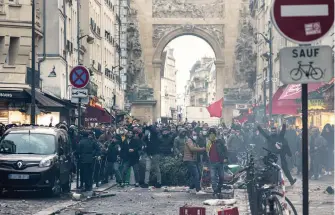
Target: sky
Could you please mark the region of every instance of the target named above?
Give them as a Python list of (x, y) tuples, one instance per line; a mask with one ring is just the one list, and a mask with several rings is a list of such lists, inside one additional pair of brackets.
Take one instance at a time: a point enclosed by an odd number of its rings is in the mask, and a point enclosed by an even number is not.
[(195, 62), (205, 56), (210, 57), (215, 57), (214, 51), (208, 43), (204, 40), (198, 37), (194, 36), (181, 36), (171, 41), (167, 46), (174, 49), (174, 55), (176, 62), (176, 68), (178, 71), (176, 76), (177, 94), (181, 94), (184, 93), (184, 88), (189, 78), (189, 71), (192, 67)]

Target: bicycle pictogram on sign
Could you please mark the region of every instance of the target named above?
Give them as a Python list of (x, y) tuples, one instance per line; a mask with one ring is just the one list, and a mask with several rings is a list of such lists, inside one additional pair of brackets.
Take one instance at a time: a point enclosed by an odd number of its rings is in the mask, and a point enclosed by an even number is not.
[(309, 62), (309, 64), (302, 64), (302, 63), (300, 60), (298, 63), (298, 68), (295, 68), (290, 71), (290, 75), (293, 81), (300, 81), (304, 74), (305, 77), (309, 79), (310, 77), (314, 80), (319, 80), (322, 78), (323, 78), (324, 73), (321, 69), (317, 67), (313, 67), (313, 62)]
[(89, 80), (89, 72), (86, 67), (81, 66), (77, 66), (71, 70), (70, 75), (70, 81), (71, 85), (77, 88), (83, 88), (88, 84)]

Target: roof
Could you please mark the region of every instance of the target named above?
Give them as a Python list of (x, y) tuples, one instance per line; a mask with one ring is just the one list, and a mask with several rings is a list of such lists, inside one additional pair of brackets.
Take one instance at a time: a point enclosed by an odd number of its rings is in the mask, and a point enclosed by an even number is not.
[[(35, 98), (37, 102), (41, 105), (45, 107), (52, 107), (61, 108), (65, 106), (49, 98), (43, 94), (43, 93), (36, 90), (35, 91)], [(26, 92), (30, 95), (31, 95), (31, 89), (25, 89)]]
[(56, 135), (59, 129), (54, 127), (49, 127), (31, 126), (24, 126), (20, 127), (13, 127), (7, 130), (6, 133), (28, 133), (30, 130), (30, 133), (41, 133), (45, 134)]

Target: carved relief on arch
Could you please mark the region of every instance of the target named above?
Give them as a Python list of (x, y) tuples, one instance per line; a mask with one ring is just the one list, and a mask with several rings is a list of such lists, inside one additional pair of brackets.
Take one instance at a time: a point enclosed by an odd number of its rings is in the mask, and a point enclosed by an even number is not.
[(152, 0), (152, 17), (155, 18), (224, 18), (225, 12), (225, 0)]
[(174, 30), (182, 28), (185, 33), (190, 33), (194, 32), (195, 28), (197, 28), (201, 29), (206, 32), (214, 38), (220, 45), (223, 48), (225, 44), (224, 33), (224, 25), (222, 24), (215, 24), (209, 25), (205, 24), (205, 25), (200, 24), (194, 25), (189, 23), (184, 25), (174, 24), (154, 24), (153, 26), (153, 30), (152, 41), (153, 47), (157, 47), (158, 43), (160, 40), (162, 38), (170, 32)]

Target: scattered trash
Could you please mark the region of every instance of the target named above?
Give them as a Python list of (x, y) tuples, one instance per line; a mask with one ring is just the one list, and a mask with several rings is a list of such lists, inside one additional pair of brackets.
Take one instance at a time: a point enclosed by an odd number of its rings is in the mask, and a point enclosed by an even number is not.
[(214, 206), (219, 206), (232, 205), (236, 203), (238, 201), (235, 199), (208, 199), (210, 200), (206, 200), (202, 203), (205, 205)]
[(328, 186), (325, 191), (326, 193), (330, 194), (334, 194), (334, 189), (330, 186)]

